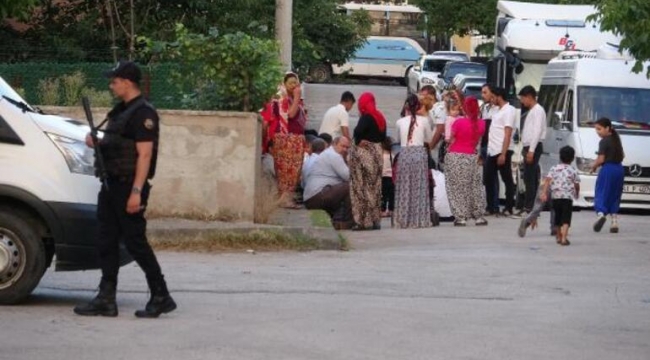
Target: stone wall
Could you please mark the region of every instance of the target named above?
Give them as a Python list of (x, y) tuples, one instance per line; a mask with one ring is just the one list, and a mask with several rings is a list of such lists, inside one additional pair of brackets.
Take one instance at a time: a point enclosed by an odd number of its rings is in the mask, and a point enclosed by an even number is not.
[[(218, 218), (228, 218), (254, 220), (256, 201), (259, 196), (261, 123), (255, 113), (197, 111), (160, 110), (161, 131), (157, 173), (152, 182), (153, 186), (148, 212), (160, 216), (188, 216), (199, 219)], [(52, 107), (40, 107), (47, 113), (71, 117), (85, 122), (85, 116), (82, 108)], [(96, 124), (105, 117), (108, 109), (98, 108), (92, 110)]]

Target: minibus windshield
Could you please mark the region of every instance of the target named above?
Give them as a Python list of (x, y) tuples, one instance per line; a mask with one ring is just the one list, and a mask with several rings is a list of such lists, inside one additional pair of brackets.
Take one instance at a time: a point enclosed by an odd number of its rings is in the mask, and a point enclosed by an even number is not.
[(594, 126), (595, 121), (603, 117), (609, 118), (617, 127), (633, 130), (650, 130), (650, 89), (611, 87), (581, 86), (578, 89), (578, 113), (579, 125), (582, 127), (590, 127)]

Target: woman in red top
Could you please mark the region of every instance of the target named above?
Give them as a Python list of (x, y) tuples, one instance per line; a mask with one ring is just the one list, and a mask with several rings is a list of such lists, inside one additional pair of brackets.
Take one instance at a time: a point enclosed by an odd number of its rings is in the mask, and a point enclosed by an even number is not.
[(278, 118), (277, 131), (273, 137), (273, 144), (272, 153), (274, 160), (278, 183), (278, 188), (284, 208), (298, 208), (294, 199), (294, 193), (299, 182), (301, 173), (303, 158), (304, 132), (306, 117), (301, 97), (302, 92), (298, 75), (290, 72), (285, 75), (278, 102)]
[(475, 97), (467, 97), (463, 103), (464, 116), (455, 120), (451, 128), (451, 137), (447, 155), (445, 172), (446, 178), (446, 188), (452, 212), (456, 218), (454, 226), (465, 226), (467, 219), (474, 218), (477, 226), (487, 225), (487, 221), (482, 217), (486, 206), (486, 199), (481, 177), (481, 169), (479, 165), (478, 145), (485, 130), (485, 122), (479, 118), (479, 106)]

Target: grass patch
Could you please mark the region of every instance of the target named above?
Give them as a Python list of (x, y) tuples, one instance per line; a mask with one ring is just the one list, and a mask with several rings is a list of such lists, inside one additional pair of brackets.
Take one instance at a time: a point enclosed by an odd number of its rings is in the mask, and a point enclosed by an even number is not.
[(334, 225), (332, 225), (330, 217), (328, 213), (322, 210), (310, 210), (310, 213), (311, 225), (315, 227), (328, 228), (330, 228)]
[(181, 234), (175, 232), (168, 234), (161, 233), (149, 235), (149, 240), (154, 250), (160, 250), (184, 252), (217, 253), (223, 252), (247, 250), (251, 249), (257, 251), (276, 251), (283, 250), (304, 251), (315, 250), (319, 248), (318, 242), (303, 235), (291, 234), (286, 232), (271, 230), (255, 230), (246, 232), (228, 231), (207, 231), (203, 230)]

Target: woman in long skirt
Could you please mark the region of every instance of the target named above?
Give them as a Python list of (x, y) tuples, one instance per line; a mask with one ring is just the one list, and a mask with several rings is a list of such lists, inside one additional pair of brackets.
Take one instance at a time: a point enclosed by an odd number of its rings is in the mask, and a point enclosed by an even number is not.
[(619, 232), (618, 217), (623, 188), (625, 172), (622, 163), (625, 155), (623, 149), (621, 139), (612, 124), (610, 119), (606, 118), (602, 118), (596, 121), (595, 128), (597, 133), (601, 138), (599, 145), (598, 156), (592, 168), (592, 172), (596, 172), (600, 167), (596, 182), (594, 205), (597, 215), (597, 219), (593, 227), (594, 231), (599, 232), (602, 228), (607, 220), (606, 216), (611, 215), (611, 222), (610, 233), (617, 233)]
[(416, 115), (420, 107), (420, 103), (416, 95), (409, 95), (406, 104), (406, 116), (396, 122), (397, 135), (400, 140), (401, 148), (397, 161), (396, 192), (396, 204), (394, 216), (396, 227), (401, 228), (414, 228), (431, 227), (431, 198), (429, 194), (429, 174), (427, 149), (424, 145), (432, 136), (432, 130), (427, 117)]
[(277, 108), (279, 113), (277, 117), (279, 121), (277, 133), (273, 136), (273, 154), (278, 183), (278, 189), (285, 208), (298, 208), (294, 199), (294, 193), (300, 178), (304, 153), (304, 130), (306, 118), (302, 103), (300, 82), (298, 76), (293, 73), (287, 73), (284, 78), (283, 84), (280, 91), (280, 97)]
[(449, 152), (446, 157), (446, 188), (452, 212), (455, 218), (454, 226), (466, 226), (467, 219), (475, 219), (477, 227), (487, 225), (487, 221), (482, 217), (486, 206), (486, 199), (481, 174), (482, 170), (479, 164), (478, 145), (485, 130), (485, 122), (479, 118), (479, 109), (477, 100), (473, 97), (467, 97), (463, 104), (465, 116), (455, 120), (451, 128)]
[(354, 131), (354, 146), (350, 149), (349, 158), (352, 211), (355, 223), (353, 230), (361, 230), (380, 229), (381, 213), (382, 150), (381, 143), (386, 139), (386, 121), (384, 116), (376, 107), (375, 99), (372, 93), (366, 92), (361, 95), (358, 102), (360, 117), (359, 121)]

